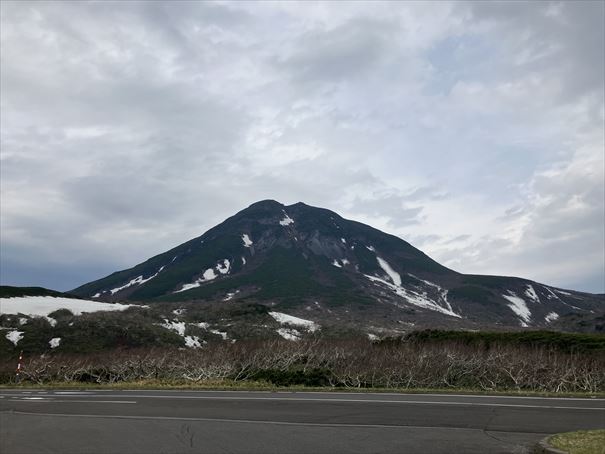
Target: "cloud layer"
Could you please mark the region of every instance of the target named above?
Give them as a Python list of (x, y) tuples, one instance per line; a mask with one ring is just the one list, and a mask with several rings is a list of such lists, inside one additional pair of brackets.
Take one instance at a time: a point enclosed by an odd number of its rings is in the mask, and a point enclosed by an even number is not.
[(256, 200), (271, 198), (288, 204), (300, 201), (324, 207), (398, 235), (446, 265), (461, 272), (518, 275), (558, 286), (596, 292), (605, 292), (604, 32), (602, 2), (336, 3), (268, 3), (144, 2), (18, 2), (1, 2), (1, 278), (3, 284), (38, 285), (67, 289), (143, 260), (199, 234)]

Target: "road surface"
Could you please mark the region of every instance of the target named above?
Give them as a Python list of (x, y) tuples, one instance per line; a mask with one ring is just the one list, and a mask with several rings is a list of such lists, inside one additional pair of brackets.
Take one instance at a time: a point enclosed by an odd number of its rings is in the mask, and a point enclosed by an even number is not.
[(275, 392), (172, 391), (96, 390), (86, 391), (0, 390), (0, 454), (35, 454), (39, 453), (86, 454), (257, 453), (261, 454), (356, 453), (529, 453), (536, 442), (548, 434), (572, 430), (605, 428), (605, 399), (581, 399), (420, 394)]

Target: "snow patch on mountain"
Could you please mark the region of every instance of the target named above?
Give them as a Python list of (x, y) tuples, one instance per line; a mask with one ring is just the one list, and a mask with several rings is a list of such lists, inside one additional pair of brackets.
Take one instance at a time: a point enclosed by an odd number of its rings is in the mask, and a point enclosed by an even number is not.
[(226, 340), (228, 337), (227, 332), (224, 332), (217, 330), (212, 329), (214, 330), (209, 330), (209, 332), (213, 333), (213, 334), (221, 336), (223, 340)]
[(204, 280), (208, 281), (211, 280), (212, 280), (219, 276), (213, 271), (215, 270), (211, 268), (206, 270), (205, 270), (202, 276), (203, 276)]
[(313, 332), (319, 329), (319, 325), (313, 321), (307, 320), (286, 314), (278, 312), (269, 312), (269, 315), (275, 319), (278, 323), (282, 324), (286, 324), (303, 327), (309, 331)]
[(333, 260), (332, 265), (339, 268), (343, 268), (342, 267), (350, 264), (350, 262), (348, 259), (344, 258), (339, 260), (335, 259)]
[(393, 284), (397, 286), (397, 287), (401, 287), (401, 278), (399, 274), (395, 271), (392, 268), (388, 263), (387, 261), (377, 256), (377, 261), (379, 265), (387, 274), (391, 280)]
[(452, 307), (447, 298), (448, 292), (449, 290), (443, 288), (437, 284), (420, 278), (408, 272), (408, 275), (421, 282), (427, 285), (436, 289), (440, 296), (443, 302), (451, 312), (454, 312)]
[(232, 300), (234, 296), (238, 293), (239, 293), (239, 290), (237, 290), (233, 292), (228, 292), (223, 300), (224, 301), (228, 301)]
[(249, 248), (253, 243), (250, 239), (247, 233), (242, 235), (242, 240), (244, 244), (244, 247)]
[(209, 281), (217, 278), (219, 276), (215, 273), (213, 268), (208, 268), (210, 269), (205, 270), (201, 278), (196, 279), (194, 282), (188, 284), (184, 284), (181, 289), (177, 290), (172, 293), (177, 293), (186, 291), (195, 288), (200, 287), (201, 283)]
[(275, 331), (280, 335), (280, 336), (287, 340), (296, 341), (300, 340), (301, 334), (300, 332), (295, 329), (285, 328), (280, 328)]
[[(184, 339), (185, 345), (186, 347), (195, 348), (201, 348), (203, 341), (200, 341), (197, 336), (185, 336), (186, 325), (185, 322), (171, 321), (167, 319), (164, 319), (164, 323), (159, 325), (167, 329), (174, 331)], [(195, 326), (206, 327), (209, 325), (201, 323)]]
[(113, 304), (94, 301), (60, 297), (44, 296), (23, 296), (25, 297), (4, 298), (0, 298), (0, 313), (9, 314), (22, 314), (32, 316), (45, 316), (59, 309), (67, 309), (75, 315), (79, 315), (85, 312), (110, 311), (119, 311), (124, 310), (130, 307), (142, 307), (134, 305)]
[[(134, 285), (141, 285), (149, 281), (157, 276), (166, 266), (161, 266), (155, 274), (147, 278), (143, 278), (143, 275), (138, 276), (122, 286), (110, 290), (112, 295), (118, 292)], [(97, 295), (101, 295), (97, 293)]]
[(527, 327), (531, 319), (531, 313), (524, 300), (516, 295), (513, 291), (509, 290), (507, 295), (501, 295), (511, 303), (507, 306), (520, 318), (521, 326)]
[(344, 244), (346, 244), (346, 240), (344, 238), (340, 238), (341, 242)]
[(159, 325), (167, 329), (175, 331), (178, 334), (183, 337), (185, 335), (185, 331), (186, 327), (184, 322), (171, 321), (167, 319), (163, 319), (165, 323)]
[(461, 318), (461, 316), (449, 308), (445, 308), (434, 301), (430, 300), (427, 296), (426, 293), (422, 294), (412, 290), (401, 287), (376, 276), (364, 275), (367, 278), (373, 282), (382, 284), (386, 286), (396, 294), (404, 299), (409, 303), (423, 308), (439, 312), (451, 316)]
[(540, 300), (533, 286), (531, 285), (527, 285), (527, 287), (524, 293), (528, 297), (533, 301), (537, 303), (540, 303)]
[(51, 339), (50, 338), (49, 345), (51, 349), (57, 348), (60, 345), (61, 339), (60, 337), (56, 337)]
[(279, 221), (280, 225), (285, 226), (287, 226), (295, 222), (294, 221), (294, 220), (288, 216), (288, 214), (284, 211), (283, 210), (284, 216), (284, 218), (283, 219)]
[(369, 251), (375, 252), (375, 248), (372, 246), (366, 246), (366, 249), (371, 250)]
[(7, 340), (11, 341), (15, 346), (17, 345), (19, 341), (23, 339), (23, 336), (24, 332), (15, 330), (11, 331), (5, 336)]
[(560, 301), (562, 301), (560, 297), (554, 293), (552, 289), (551, 289), (547, 287), (543, 286), (541, 287), (549, 293), (547, 296), (548, 299), (557, 299)]
[(556, 320), (559, 318), (559, 314), (555, 312), (549, 312), (545, 317), (545, 322), (547, 323), (551, 323), (551, 322)]
[(201, 348), (202, 346), (201, 342), (197, 336), (185, 336), (184, 339), (186, 347), (193, 348)]
[(230, 262), (228, 259), (225, 259), (224, 258), (222, 266), (220, 263), (216, 267), (220, 274), (228, 274), (230, 269)]

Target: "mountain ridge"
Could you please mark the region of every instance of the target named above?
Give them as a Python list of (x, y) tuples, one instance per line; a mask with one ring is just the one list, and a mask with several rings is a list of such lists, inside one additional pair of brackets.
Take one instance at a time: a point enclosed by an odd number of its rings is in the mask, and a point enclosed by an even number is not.
[(267, 199), (252, 204), (201, 235), (128, 269), (117, 272), (69, 291), (75, 295), (107, 301), (227, 301), (239, 299), (301, 311), (309, 307), (323, 308), (322, 316), (352, 317), (354, 323), (366, 321), (387, 324), (398, 323), (471, 327), (486, 326), (546, 327), (560, 317), (569, 314), (585, 314), (603, 310), (604, 296), (553, 287), (517, 277), (462, 274), (443, 266), (404, 240), (364, 224), (343, 218), (334, 212), (299, 202), (289, 206)]

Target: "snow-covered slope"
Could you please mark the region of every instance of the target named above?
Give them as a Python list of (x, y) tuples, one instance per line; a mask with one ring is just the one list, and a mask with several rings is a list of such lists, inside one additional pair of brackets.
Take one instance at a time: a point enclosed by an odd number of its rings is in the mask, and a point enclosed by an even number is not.
[(79, 315), (85, 312), (112, 311), (120, 311), (126, 309), (132, 305), (113, 303), (113, 304), (95, 301), (80, 299), (46, 296), (22, 296), (24, 297), (4, 298), (0, 298), (0, 314), (21, 314), (31, 316), (47, 316), (53, 312), (62, 309), (67, 309), (75, 315)]

